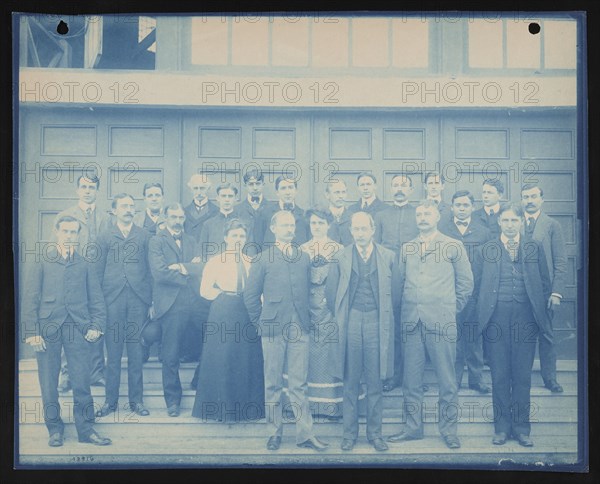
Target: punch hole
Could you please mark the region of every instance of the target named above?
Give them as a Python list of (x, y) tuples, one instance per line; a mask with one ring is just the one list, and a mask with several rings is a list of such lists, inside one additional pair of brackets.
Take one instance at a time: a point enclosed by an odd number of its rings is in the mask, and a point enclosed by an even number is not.
[(532, 23), (530, 23), (528, 27), (529, 32), (533, 35), (537, 35), (541, 30), (541, 28), (539, 24), (534, 22)]
[(58, 25), (56, 30), (58, 34), (62, 35), (66, 35), (68, 33), (69, 29), (67, 24), (62, 20), (61, 20)]

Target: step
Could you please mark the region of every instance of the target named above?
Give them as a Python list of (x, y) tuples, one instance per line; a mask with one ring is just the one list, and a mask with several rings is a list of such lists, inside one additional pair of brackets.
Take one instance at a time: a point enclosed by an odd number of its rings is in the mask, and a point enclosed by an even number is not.
[(530, 448), (521, 447), (514, 441), (508, 441), (506, 445), (498, 446), (491, 445), (491, 435), (471, 436), (461, 436), (462, 447), (457, 450), (449, 450), (439, 436), (433, 434), (420, 441), (413, 441), (408, 444), (391, 444), (388, 452), (377, 453), (367, 442), (363, 432), (352, 452), (340, 451), (340, 437), (327, 438), (331, 448), (321, 453), (296, 447), (292, 429), (285, 428), (281, 449), (272, 453), (265, 449), (266, 438), (262, 435), (206, 438), (202, 436), (185, 436), (166, 434), (154, 439), (135, 433), (109, 433), (98, 425), (98, 429), (113, 440), (113, 446), (100, 447), (78, 443), (73, 428), (65, 428), (65, 446), (58, 448), (47, 447), (47, 435), (43, 429), (28, 426), (22, 431), (19, 448), (19, 465), (47, 465), (86, 466), (102, 464), (207, 465), (303, 465), (346, 465), (383, 464), (399, 466), (411, 466), (417, 464), (427, 464), (460, 466), (491, 465), (507, 468), (520, 464), (534, 464), (538, 466), (569, 464), (577, 462), (577, 437), (573, 435), (562, 435), (536, 439), (535, 433), (531, 435), (536, 445)]

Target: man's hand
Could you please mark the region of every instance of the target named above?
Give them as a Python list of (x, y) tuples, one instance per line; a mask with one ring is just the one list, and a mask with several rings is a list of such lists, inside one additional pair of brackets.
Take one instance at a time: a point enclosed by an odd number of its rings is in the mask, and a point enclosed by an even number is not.
[(87, 341), (92, 343), (96, 341), (101, 337), (102, 333), (98, 330), (92, 329), (88, 329), (84, 337)]
[(188, 273), (183, 264), (179, 263), (174, 263), (168, 266), (169, 271), (170, 270), (174, 270), (182, 274), (183, 275), (188, 275)]
[(28, 337), (25, 341), (26, 343), (32, 346), (33, 349), (37, 352), (41, 352), (45, 351), (46, 347), (45, 341), (44, 340), (41, 336), (37, 335), (38, 336), (34, 336)]
[(197, 264), (202, 262), (202, 258), (201, 256), (198, 256), (194, 257), (191, 261), (191, 263)]
[(553, 310), (553, 311), (560, 306), (561, 300), (561, 298), (555, 295), (551, 295), (548, 301), (547, 308)]
[(156, 312), (155, 311), (154, 305), (151, 305), (148, 310), (148, 317), (152, 320), (154, 320)]

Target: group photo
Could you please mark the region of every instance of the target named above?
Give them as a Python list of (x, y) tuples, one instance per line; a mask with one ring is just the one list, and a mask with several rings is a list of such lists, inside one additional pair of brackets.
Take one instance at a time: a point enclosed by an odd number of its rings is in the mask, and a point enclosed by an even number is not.
[(583, 414), (587, 389), (585, 281), (587, 273), (587, 160), (583, 157), (580, 72), (584, 26), (581, 15), (468, 14), (453, 20), (440, 13), (404, 15), (221, 15), (69, 16), (70, 35), (54, 32), (61, 16), (16, 14), (18, 66), (17, 227), (15, 231), (17, 388), (16, 464), (25, 468), (95, 466), (371, 465), (486, 468), (506, 459), (506, 469), (543, 462), (554, 470), (580, 470), (588, 436)]

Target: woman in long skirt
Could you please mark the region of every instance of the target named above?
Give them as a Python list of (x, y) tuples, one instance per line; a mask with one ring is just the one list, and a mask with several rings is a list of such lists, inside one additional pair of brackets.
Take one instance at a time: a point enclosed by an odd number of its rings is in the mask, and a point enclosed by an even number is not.
[(224, 227), (225, 250), (208, 260), (203, 271), (200, 292), (201, 296), (212, 301), (206, 326), (199, 370), (197, 389), (192, 416), (207, 420), (214, 420), (228, 422), (255, 420), (264, 418), (264, 383), (262, 350), (260, 337), (255, 326), (251, 323), (243, 301), (243, 292), (250, 266), (250, 260), (243, 254), (242, 249), (247, 239), (247, 229), (244, 223), (237, 219), (232, 219)]

